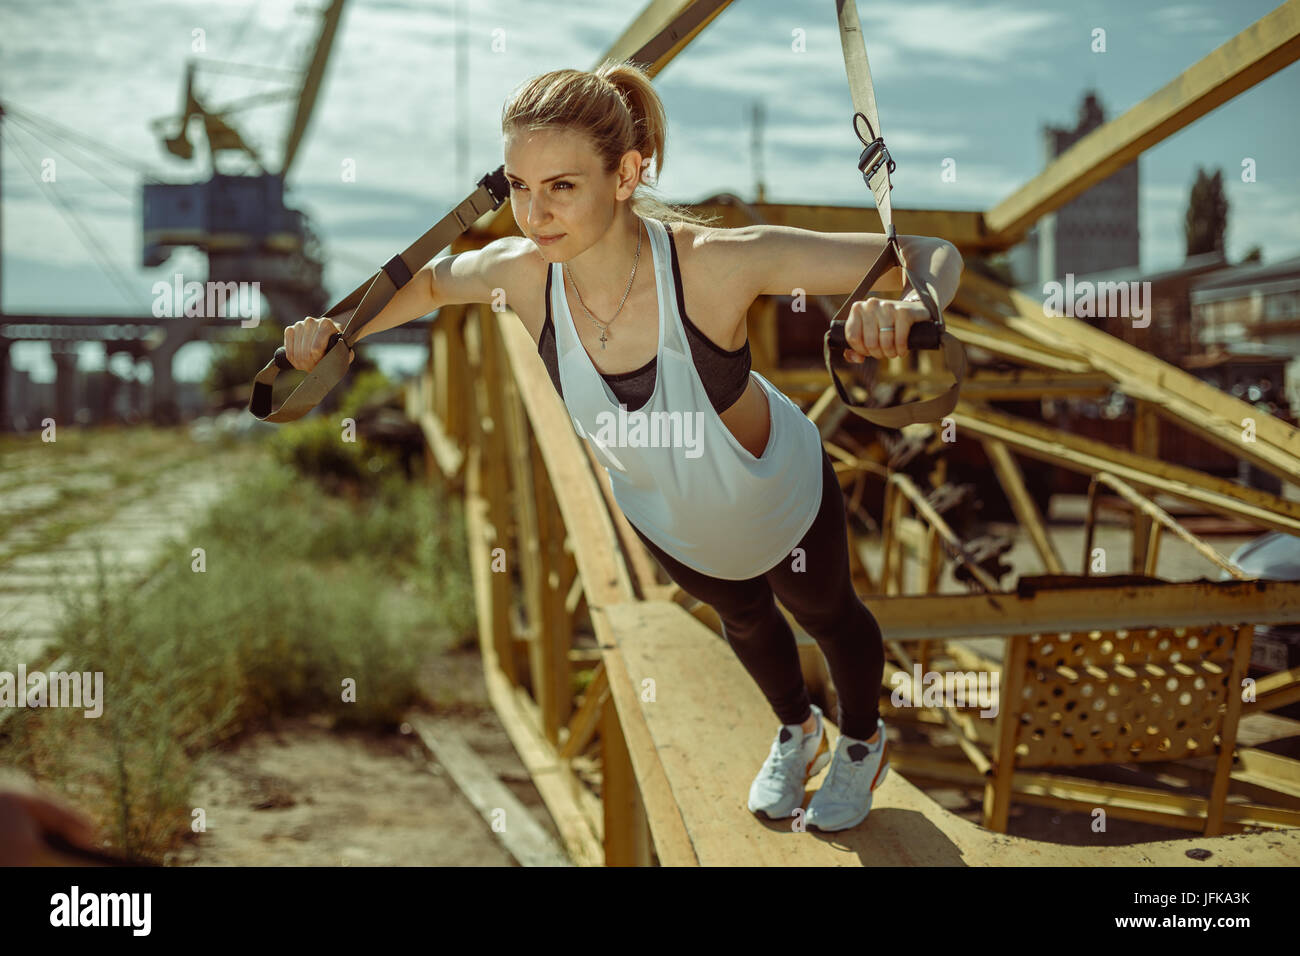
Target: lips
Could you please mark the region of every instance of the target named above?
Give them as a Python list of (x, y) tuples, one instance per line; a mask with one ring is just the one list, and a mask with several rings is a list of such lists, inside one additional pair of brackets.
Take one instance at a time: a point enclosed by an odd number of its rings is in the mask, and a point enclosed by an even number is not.
[(536, 242), (543, 243), (549, 243), (557, 240), (566, 234), (558, 234), (551, 236), (541, 236), (539, 235), (534, 237)]

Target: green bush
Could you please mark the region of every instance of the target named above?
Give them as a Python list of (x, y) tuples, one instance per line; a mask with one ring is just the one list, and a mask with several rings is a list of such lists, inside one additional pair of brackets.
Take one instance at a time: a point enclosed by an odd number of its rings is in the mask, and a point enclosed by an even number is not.
[(393, 382), (380, 370), (375, 368), (358, 371), (354, 368), (350, 373), (350, 385), (340, 401), (337, 411), (337, 417), (340, 421), (346, 418), (355, 418), (368, 405), (390, 403), (400, 392), (400, 386)]
[(292, 466), (298, 473), (316, 479), (324, 490), (337, 494), (350, 493), (355, 497), (364, 495), (374, 490), (384, 476), (401, 472), (400, 462), (392, 450), (377, 445), (357, 435), (354, 440), (346, 440), (342, 416), (315, 415), (284, 426), (270, 436), (269, 445), (279, 460)]
[(337, 412), (330, 414), (315, 412), (296, 422), (284, 424), (270, 436), (269, 445), (279, 460), (294, 467), (299, 473), (316, 479), (328, 492), (362, 497), (374, 493), (388, 476), (402, 473), (399, 457), (392, 449), (366, 439), (355, 432), (355, 420), (364, 408), (395, 392), (397, 388), (381, 371), (374, 369), (362, 372), (349, 380), (351, 384), (340, 400)]

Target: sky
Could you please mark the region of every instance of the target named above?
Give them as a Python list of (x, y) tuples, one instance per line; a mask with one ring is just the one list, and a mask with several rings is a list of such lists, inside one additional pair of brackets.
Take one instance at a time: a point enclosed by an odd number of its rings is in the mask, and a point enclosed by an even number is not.
[[(165, 152), (150, 122), (177, 113), (186, 59), (199, 57), (198, 89), (208, 103), (223, 104), (293, 86), (289, 70), (305, 65), (324, 0), (0, 0), (0, 102), (72, 129), (126, 161), (120, 166), (33, 132), (12, 115), (4, 122), (0, 307), (9, 312), (146, 314), (156, 281), (207, 277), (203, 256), (188, 248), (150, 271), (140, 267), (141, 171), (169, 183), (204, 179), (207, 161), (186, 163)], [(644, 0), (575, 4), (556, 0), (348, 0), (307, 136), (288, 178), (288, 204), (306, 211), (327, 252), (326, 284), (332, 303), (424, 232), (501, 160), (500, 108), (513, 89), (534, 74), (564, 67), (589, 68), (646, 4)], [(1094, 88), (1109, 120), (1138, 103), (1277, 6), (1270, 2), (946, 2), (857, 2), (884, 134), (895, 162), (894, 207), (986, 210), (1043, 169), (1043, 126), (1073, 127), (1084, 93)], [(660, 195), (687, 203), (725, 190), (753, 200), (755, 183), (750, 117), (755, 102), (764, 106), (762, 157), (767, 202), (874, 206), (855, 164), (860, 151), (831, 0), (735, 0), (654, 81), (670, 117)], [(1223, 170), (1229, 205), (1227, 256), (1234, 260), (1258, 244), (1267, 263), (1300, 254), (1299, 69), (1294, 63), (1143, 153), (1140, 161), (1140, 265), (1147, 270), (1175, 267), (1183, 260), (1182, 216), (1198, 167)], [(236, 125), (277, 165), (292, 106), (288, 101), (242, 110)], [(464, 3), (470, 76), (463, 110), (455, 87), (455, 10)], [(11, 352), (13, 364), (46, 381), (54, 374), (44, 345), (20, 343)], [(420, 364), (419, 349), (368, 346), (386, 369), (400, 371)], [(195, 342), (177, 355), (177, 378), (201, 378), (207, 347)], [(222, 62), (273, 68), (256, 77), (221, 70)], [(102, 348), (87, 345), (81, 367), (103, 367)], [(468, 169), (458, 169), (457, 142), (468, 142)], [(1241, 181), (1244, 158), (1255, 160), (1255, 182)], [(57, 171), (52, 185), (32, 182), (47, 167)], [(1093, 51), (1097, 29), (1105, 30), (1105, 52)], [(947, 160), (955, 163), (955, 181), (941, 176)], [(880, 228), (869, 210), (862, 231)]]

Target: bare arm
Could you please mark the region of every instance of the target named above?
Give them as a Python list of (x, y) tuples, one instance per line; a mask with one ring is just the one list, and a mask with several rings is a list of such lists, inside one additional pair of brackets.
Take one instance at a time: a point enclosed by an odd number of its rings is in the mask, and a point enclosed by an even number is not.
[(505, 285), (510, 257), (517, 252), (519, 237), (505, 237), (494, 241), (481, 248), (435, 258), (417, 271), (412, 278), (375, 317), (358, 340), (368, 335), (398, 326), (448, 305), (481, 302), (492, 302), (496, 291)]
[[(718, 230), (713, 237), (726, 250), (725, 255), (748, 295), (794, 295), (798, 289), (807, 294), (851, 294), (885, 246), (885, 235), (876, 233), (825, 233), (788, 226), (754, 225), (732, 230)], [(928, 320), (928, 312), (919, 303), (886, 301), (872, 294), (852, 305), (846, 327), (852, 361), (864, 354), (886, 359), (906, 353), (907, 335), (913, 323)], [(899, 236), (902, 255), (919, 282), (934, 286), (940, 312), (954, 299), (960, 280), (964, 260), (954, 245), (937, 237)], [(895, 266), (882, 275), (871, 292), (912, 292), (904, 287), (903, 271)]]
[[(723, 243), (734, 248), (731, 257), (737, 262), (753, 295), (791, 295), (796, 288), (810, 295), (850, 294), (856, 287), (885, 246), (885, 235), (877, 233), (825, 233), (794, 227), (770, 225), (753, 225), (716, 233)], [(941, 297), (940, 308), (946, 307), (954, 298), (963, 260), (953, 244), (939, 238), (908, 235), (898, 237), (903, 257), (919, 280), (932, 282)], [(884, 272), (872, 292), (903, 292), (903, 271), (896, 266)]]
[[(419, 269), (367, 325), (355, 341), (426, 315), (446, 305), (475, 302), (493, 302), (495, 292), (507, 285), (523, 241), (520, 237), (502, 237), (481, 248), (435, 259)], [(342, 330), (331, 318), (308, 317), (284, 329), (284, 349), (293, 367), (309, 372), (322, 358), (331, 335)]]

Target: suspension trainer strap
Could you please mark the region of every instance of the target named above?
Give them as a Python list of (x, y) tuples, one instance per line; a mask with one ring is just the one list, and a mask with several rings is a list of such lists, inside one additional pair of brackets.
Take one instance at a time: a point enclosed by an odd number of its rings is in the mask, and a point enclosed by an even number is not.
[[(890, 174), (897, 168), (884, 143), (855, 0), (836, 0), (842, 49), (855, 112), (853, 119), (854, 129), (864, 147), (857, 165), (870, 189), (885, 229), (886, 245), (855, 290), (837, 311), (824, 338), (824, 360), (840, 400), (853, 412), (875, 425), (897, 429), (911, 423), (936, 421), (949, 413), (956, 405), (967, 368), (965, 352), (958, 340), (946, 331), (935, 290), (930, 283), (919, 283), (902, 256), (892, 215)], [(931, 320), (912, 324), (907, 341), (908, 350), (942, 349), (954, 382), (944, 393), (927, 399), (887, 408), (869, 408), (850, 397), (833, 368), (836, 363), (852, 368), (842, 357), (846, 346), (845, 327), (852, 304), (865, 297), (884, 273), (897, 265), (930, 314)], [(864, 387), (869, 394), (879, 360), (867, 355), (861, 364)]]

